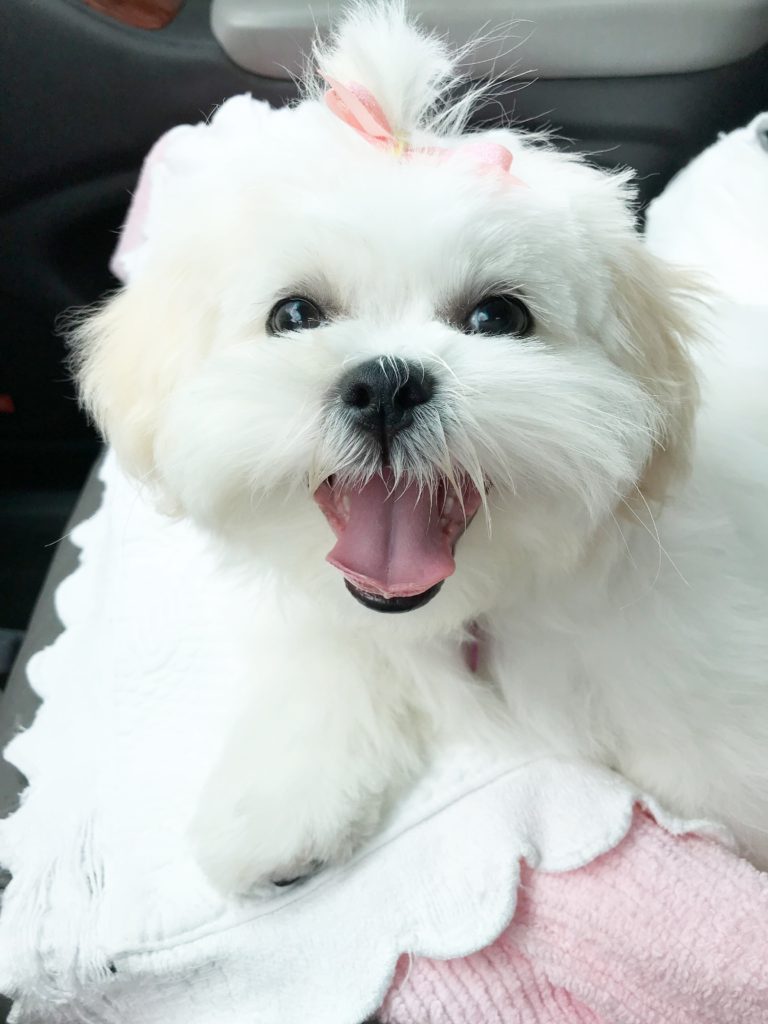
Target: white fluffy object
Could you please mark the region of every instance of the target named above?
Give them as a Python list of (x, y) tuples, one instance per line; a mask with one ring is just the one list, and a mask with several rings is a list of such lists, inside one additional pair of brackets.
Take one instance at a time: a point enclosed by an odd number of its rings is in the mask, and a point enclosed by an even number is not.
[(757, 115), (746, 127), (724, 134), (672, 180), (659, 198), (652, 203), (647, 214), (646, 239), (652, 248), (669, 259), (704, 271), (723, 296), (746, 306), (766, 306), (768, 302), (768, 114)]
[[(407, 149), (457, 148), (456, 119), (434, 108), (450, 76), (445, 48), (406, 29), (396, 6), (370, 24), (358, 13), (318, 61), (375, 92), (398, 140), (397, 150), (374, 147), (312, 96), (293, 110), (273, 111), (244, 97), (225, 103), (210, 126), (175, 130), (155, 166), (126, 286), (77, 330), (84, 398), (112, 442), (105, 505), (79, 532), (84, 564), (56, 596), (66, 632), (29, 670), (44, 703), (35, 723), (7, 752), (31, 780), (22, 808), (0, 828), (0, 858), (14, 873), (0, 920), (0, 985), (17, 995), (17, 1021), (72, 1019), (193, 1022), (215, 1020), (351, 1024), (377, 1005), (400, 950), (455, 956), (491, 941), (512, 910), (516, 858), (574, 866), (617, 841), (637, 786), (681, 818), (713, 818), (728, 826), (755, 861), (768, 862), (768, 451), (764, 442), (768, 347), (764, 316), (734, 304), (708, 306), (715, 344), (703, 347), (693, 279), (635, 236), (626, 176), (609, 176), (506, 129), (482, 140), (511, 151), (515, 180)], [(339, 411), (339, 380), (353, 367), (379, 357), (407, 359), (435, 377), (434, 394), (390, 445), (388, 471), (433, 497), (453, 479), (472, 482), (485, 505), (457, 543), (455, 571), (430, 603), (406, 614), (383, 615), (355, 601), (326, 557), (335, 537), (311, 494), (324, 480), (364, 488), (382, 458)], [(472, 307), (501, 292), (528, 306), (533, 326), (525, 336), (471, 333)], [(294, 295), (309, 296), (324, 316), (313, 330), (269, 333), (270, 309)], [(461, 647), (477, 628), (482, 636), (479, 670), (471, 673)], [(310, 880), (276, 894), (271, 883), (309, 872)], [(704, 405), (697, 407), (696, 364), (705, 378)], [(753, 397), (742, 400), (747, 363)], [(749, 206), (752, 178), (737, 192)], [(685, 174), (673, 186), (683, 206)]]

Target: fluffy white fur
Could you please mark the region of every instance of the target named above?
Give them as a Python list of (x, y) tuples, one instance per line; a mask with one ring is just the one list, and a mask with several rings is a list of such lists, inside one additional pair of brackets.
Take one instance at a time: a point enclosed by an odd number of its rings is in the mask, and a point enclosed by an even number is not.
[[(194, 520), (222, 542), (222, 570), (253, 606), (253, 691), (204, 795), (192, 832), (201, 863), (218, 886), (237, 891), (343, 857), (376, 827), (389, 802), (420, 772), (436, 745), (458, 739), (595, 758), (621, 771), (681, 815), (718, 817), (732, 827), (755, 860), (768, 860), (768, 545), (759, 520), (768, 499), (765, 460), (749, 452), (748, 426), (700, 416), (693, 439), (697, 388), (687, 347), (693, 335), (690, 281), (646, 252), (634, 229), (627, 175), (608, 175), (511, 130), (486, 133), (512, 150), (520, 188), (462, 165), (398, 159), (367, 144), (319, 103), (316, 83), (299, 106), (267, 117), (262, 134), (222, 143), (214, 161), (181, 185), (169, 200), (141, 274), (75, 331), (83, 398), (128, 469), (152, 486), (163, 506)], [(334, 538), (311, 493), (328, 474), (362, 475), (372, 468), (333, 410), (332, 388), (346, 367), (380, 354), (421, 361), (439, 380), (436, 403), (392, 452), (394, 469), (430, 485), (439, 473), (462, 472), (490, 485), (485, 506), (458, 545), (456, 572), (430, 604), (404, 615), (381, 615), (356, 604), (325, 557)], [(355, 8), (316, 61), (340, 81), (360, 81), (374, 92), (395, 127), (416, 144), (455, 145), (467, 101), (451, 108), (444, 98), (455, 83), (454, 62), (441, 42), (408, 25), (399, 6)], [(532, 338), (469, 337), (454, 325), (452, 314), (499, 290), (523, 295), (537, 322)], [(327, 326), (284, 337), (268, 337), (264, 321), (277, 298), (306, 293), (334, 312)], [(470, 675), (459, 650), (469, 623), (479, 623), (486, 637), (481, 673)]]

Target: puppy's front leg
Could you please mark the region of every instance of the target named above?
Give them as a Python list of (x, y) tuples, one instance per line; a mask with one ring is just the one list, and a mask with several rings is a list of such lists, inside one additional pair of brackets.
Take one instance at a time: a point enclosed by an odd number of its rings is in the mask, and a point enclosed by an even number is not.
[(302, 637), (263, 653), (254, 690), (202, 794), (191, 832), (197, 858), (210, 880), (224, 892), (245, 892), (263, 883), (290, 880), (314, 870), (318, 865), (343, 859), (374, 830), (390, 798), (418, 770), (424, 753), (417, 718), (406, 699), (408, 686), (376, 652), (345, 637)]

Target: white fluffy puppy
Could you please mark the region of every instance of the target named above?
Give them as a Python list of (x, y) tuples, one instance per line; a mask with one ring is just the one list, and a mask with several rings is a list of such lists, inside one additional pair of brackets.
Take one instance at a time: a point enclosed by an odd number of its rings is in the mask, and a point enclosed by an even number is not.
[[(618, 769), (679, 814), (723, 819), (757, 860), (768, 852), (768, 579), (764, 517), (768, 491), (736, 423), (696, 423), (697, 386), (687, 348), (692, 332), (689, 280), (648, 253), (635, 232), (626, 175), (608, 175), (511, 130), (460, 136), (467, 100), (455, 102), (456, 70), (442, 42), (413, 28), (398, 6), (356, 8), (316, 59), (328, 84), (313, 83), (299, 106), (263, 117), (260, 131), (228, 141), (169, 195), (142, 271), (74, 332), (83, 398), (127, 469), (152, 485), (164, 507), (195, 522), (222, 544), (222, 570), (252, 605), (251, 649), (253, 689), (201, 802), (193, 833), (201, 864), (226, 891), (296, 875), (345, 855), (376, 827), (389, 802), (420, 771), (436, 745), (458, 739), (592, 758)], [(472, 629), (481, 633), (481, 662), (474, 673), (461, 650)]]

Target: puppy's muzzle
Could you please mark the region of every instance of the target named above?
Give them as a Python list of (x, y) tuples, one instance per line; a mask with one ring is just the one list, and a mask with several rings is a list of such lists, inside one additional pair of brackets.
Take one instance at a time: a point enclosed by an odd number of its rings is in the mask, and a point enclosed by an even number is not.
[[(333, 427), (342, 438), (343, 472), (329, 474), (312, 495), (337, 538), (326, 559), (343, 574), (348, 591), (366, 608), (379, 612), (402, 612), (416, 610), (434, 598), (447, 578), (455, 572), (454, 549), (482, 503), (482, 496), (470, 478), (460, 471), (446, 473), (440, 465), (428, 465), (424, 453), (439, 452), (438, 440), (445, 442), (439, 415), (439, 380), (418, 361), (382, 356), (347, 369), (331, 396)], [(353, 455), (359, 456), (359, 474), (351, 463)]]
[(367, 361), (349, 370), (342, 378), (339, 385), (339, 398), (346, 408), (354, 426), (361, 430), (375, 435), (385, 447), (394, 434), (409, 427), (413, 421), (414, 409), (429, 402), (435, 393), (435, 382), (433, 376), (422, 367), (397, 358), (381, 357)]

